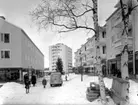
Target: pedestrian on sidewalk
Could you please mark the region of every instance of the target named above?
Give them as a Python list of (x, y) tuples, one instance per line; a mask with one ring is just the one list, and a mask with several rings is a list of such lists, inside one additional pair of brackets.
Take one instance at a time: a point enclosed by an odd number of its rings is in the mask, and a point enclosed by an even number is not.
[(24, 82), (26, 90), (26, 94), (30, 93), (29, 92), (30, 85), (29, 74), (28, 73), (24, 75)]
[(28, 80), (26, 80), (25, 89), (26, 87), (26, 94), (30, 93), (29, 92), (30, 86), (30, 81)]
[(66, 74), (65, 79), (67, 82), (68, 80), (68, 78)]
[(47, 80), (44, 78), (43, 77), (42, 84), (44, 87), (45, 88), (47, 84)]
[(36, 83), (36, 77), (33, 73), (31, 80), (31, 81), (33, 85), (34, 87)]

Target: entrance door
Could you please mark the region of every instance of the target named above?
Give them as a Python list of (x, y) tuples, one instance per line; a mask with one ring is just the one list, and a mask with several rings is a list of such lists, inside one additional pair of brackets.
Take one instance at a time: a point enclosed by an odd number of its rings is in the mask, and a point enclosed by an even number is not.
[(112, 66), (111, 71), (113, 75), (114, 76), (115, 76), (116, 68), (116, 64), (113, 63)]

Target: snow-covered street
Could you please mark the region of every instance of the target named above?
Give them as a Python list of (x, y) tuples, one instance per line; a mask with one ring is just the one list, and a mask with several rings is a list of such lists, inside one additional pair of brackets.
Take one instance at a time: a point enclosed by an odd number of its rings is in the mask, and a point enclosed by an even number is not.
[[(4, 84), (3, 87), (0, 88), (0, 104), (4, 105), (7, 104), (7, 105), (12, 104), (49, 104), (57, 104), (55, 105), (64, 104), (69, 104), (73, 105), (74, 104), (78, 104), (97, 105), (101, 105), (100, 99), (98, 99), (92, 102), (89, 102), (86, 98), (86, 89), (89, 85), (90, 82), (94, 82), (93, 81), (98, 83), (98, 78), (96, 77), (88, 76), (84, 75), (83, 83), (82, 81), (81, 83), (80, 76), (81, 75), (76, 75), (72, 74), (74, 75), (70, 75), (70, 80), (68, 81), (64, 81), (63, 86), (60, 86), (50, 87), (49, 82), (46, 88), (44, 89), (41, 83), (41, 79), (39, 80), (38, 81), (36, 87), (31, 87), (30, 89), (30, 93), (28, 94), (25, 93), (25, 90), (24, 85), (16, 83), (13, 82)], [(138, 100), (137, 102), (138, 97), (136, 96), (136, 90), (138, 94), (138, 89), (135, 82), (131, 82), (131, 85), (133, 86), (130, 87), (132, 91), (130, 91), (130, 96), (133, 98), (130, 98), (130, 101), (132, 101), (132, 104), (129, 105), (138, 105)], [(112, 79), (105, 78), (104, 81), (105, 81), (105, 85), (109, 88), (111, 88), (112, 83)], [(108, 104), (111, 105), (115, 105), (109, 97), (109, 101)], [(137, 97), (137, 99), (135, 98)]]

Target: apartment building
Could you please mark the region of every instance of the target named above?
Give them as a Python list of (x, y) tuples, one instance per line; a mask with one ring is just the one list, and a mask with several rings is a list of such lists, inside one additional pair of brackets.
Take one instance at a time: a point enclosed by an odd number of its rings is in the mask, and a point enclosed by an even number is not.
[(44, 56), (40, 50), (38, 48), (28, 36), (23, 29), (20, 28), (6, 21), (4, 17), (1, 16), (0, 19), (0, 80), (16, 80), (18, 79), (23, 80), (23, 77), (24, 73), (29, 72), (31, 75), (32, 71), (34, 71), (38, 74), (44, 70)]
[(87, 72), (92, 72), (94, 67), (95, 61), (96, 52), (95, 47), (95, 36), (92, 37), (87, 39), (87, 42), (81, 46), (81, 48), (76, 51), (75, 54), (75, 66), (76, 68), (80, 66), (83, 66), (84, 67), (84, 71)]
[[(95, 43), (96, 45), (95, 39), (95, 35), (92, 37), (87, 39), (86, 43), (82, 45), (80, 49), (78, 49), (75, 53), (75, 64), (74, 64), (76, 68), (82, 65), (85, 68), (84, 71), (89, 72), (91, 72), (95, 70), (96, 58), (96, 49), (95, 45), (96, 47)], [(100, 53), (102, 60), (103, 64), (102, 62), (102, 66), (105, 66), (106, 64), (106, 34), (105, 25), (104, 27), (100, 27), (99, 29), (100, 31), (99, 35), (100, 49)]]
[[(106, 26), (107, 42), (106, 40), (107, 44), (107, 60), (108, 58), (107, 66), (107, 70), (108, 74), (110, 74), (114, 75), (116, 71), (117, 70), (121, 70), (121, 53), (123, 49), (123, 45), (124, 39), (122, 35), (124, 29), (124, 25), (122, 24), (124, 24), (122, 20), (121, 10), (118, 4), (115, 6), (116, 10), (108, 17), (110, 18), (107, 18), (106, 22)], [(130, 23), (129, 21), (128, 38), (128, 46), (129, 52), (127, 53), (129, 53), (128, 57), (129, 61), (128, 62), (128, 66), (129, 74), (133, 74), (133, 62), (132, 64), (133, 58), (133, 43), (132, 28), (133, 30), (132, 23), (132, 16), (130, 16), (129, 19)]]
[(61, 43), (58, 43), (58, 44), (50, 46), (49, 47), (49, 65), (50, 71), (55, 71), (56, 69), (56, 63), (58, 58), (61, 58), (63, 63), (63, 69), (65, 73), (73, 72), (72, 71), (72, 49), (69, 47)]

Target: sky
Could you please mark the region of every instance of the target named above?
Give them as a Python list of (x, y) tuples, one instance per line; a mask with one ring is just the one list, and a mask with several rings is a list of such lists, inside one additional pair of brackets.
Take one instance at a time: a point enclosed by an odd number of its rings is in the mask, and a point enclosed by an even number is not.
[[(29, 11), (31, 11), (36, 5), (40, 3), (40, 0), (0, 0), (0, 16), (4, 16), (8, 22), (9, 22), (23, 29), (36, 45), (42, 52), (44, 54), (45, 58), (45, 62), (44, 66), (47, 67), (49, 67), (49, 46), (58, 43), (62, 43), (72, 48), (73, 56), (73, 65), (74, 63), (74, 52), (81, 47), (81, 45), (85, 43), (87, 39), (88, 38), (94, 36), (91, 34), (87, 34), (87, 32), (83, 30), (77, 30), (73, 32), (65, 33), (60, 33), (60, 34), (52, 30), (38, 30), (37, 28), (32, 22), (29, 15)], [(98, 1), (99, 7), (98, 6), (99, 12), (99, 23), (100, 25), (104, 25), (105, 24), (105, 20), (112, 14), (115, 9), (114, 7), (118, 0), (100, 0)]]

